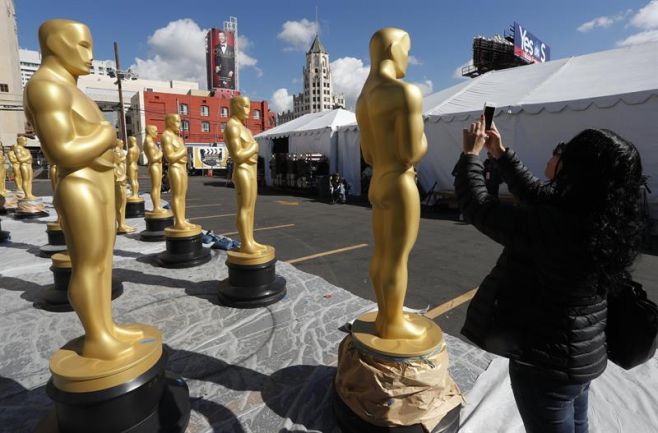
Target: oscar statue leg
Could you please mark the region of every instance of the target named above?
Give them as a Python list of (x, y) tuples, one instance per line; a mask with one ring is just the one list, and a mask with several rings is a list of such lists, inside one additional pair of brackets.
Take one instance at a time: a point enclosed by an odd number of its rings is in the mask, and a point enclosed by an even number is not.
[[(385, 256), (384, 251), (387, 249), (383, 215), (379, 215), (386, 211), (384, 210), (373, 206), (372, 211), (372, 231), (374, 243), (373, 250), (373, 255), (369, 267), (369, 276), (374, 289), (378, 308), (378, 311), (385, 311), (386, 301), (385, 294), (382, 289), (381, 267)], [(377, 329), (381, 328), (384, 315), (378, 315), (376, 322)]]
[(152, 180), (151, 195), (152, 200), (153, 204), (153, 212), (157, 212), (162, 210), (161, 205), (161, 189), (162, 179), (161, 164), (151, 164), (149, 168), (151, 180)]
[(256, 242), (253, 236), (253, 232), (255, 215), (255, 208), (257, 197), (258, 192), (257, 177), (257, 170), (256, 165), (249, 166), (250, 174), (250, 181), (248, 186), (249, 196), (248, 201), (251, 211), (248, 216), (249, 220), (248, 224), (250, 233), (252, 233), (252, 240), (255, 248), (262, 251), (267, 249), (267, 246)]
[[(62, 222), (73, 267), (69, 287), (69, 299), (82, 323), (85, 333), (82, 355), (90, 358), (113, 359), (122, 353), (130, 350), (130, 345), (116, 338), (112, 324), (110, 300), (111, 281), (107, 284), (99, 279), (98, 266), (102, 266), (101, 273), (109, 265), (111, 270), (111, 258), (114, 241), (114, 225), (111, 199), (114, 194), (107, 196), (100, 190), (102, 182), (111, 182), (103, 179), (86, 179), (81, 176), (70, 175), (61, 179), (57, 191), (57, 208), (62, 211)], [(97, 174), (97, 176), (113, 176), (112, 172)], [(80, 196), (93, 198), (93, 200), (78, 200)]]

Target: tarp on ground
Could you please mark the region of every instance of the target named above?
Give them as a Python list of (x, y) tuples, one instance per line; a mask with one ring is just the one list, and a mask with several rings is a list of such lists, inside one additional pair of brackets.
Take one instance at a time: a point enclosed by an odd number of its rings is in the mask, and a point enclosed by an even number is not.
[(335, 132), (338, 127), (355, 122), (355, 113), (342, 109), (336, 109), (330, 111), (307, 114), (261, 133), (255, 136), (259, 144), (259, 155), (263, 157), (265, 162), (265, 177), (267, 185), (272, 184), (269, 162), (272, 155), (273, 139), (277, 138), (288, 137), (288, 147), (289, 153), (322, 153), (330, 159), (330, 171), (334, 173), (337, 169), (338, 150)]
[(453, 178), (451, 173), (462, 149), (462, 130), (479, 117), (485, 102), (493, 102), (497, 107), (494, 120), (502, 135), (505, 145), (514, 149), (535, 175), (542, 178), (544, 168), (553, 148), (560, 142), (569, 140), (585, 128), (606, 128), (614, 131), (635, 144), (641, 155), (645, 174), (650, 175), (649, 187), (653, 192), (649, 197), (653, 219), (658, 217), (658, 100), (658, 43), (652, 42), (537, 64), (490, 72), (427, 97), (424, 104), (425, 130), (429, 145), (428, 153), (418, 166), (419, 179), (426, 191), (436, 183), (435, 190), (453, 190)]

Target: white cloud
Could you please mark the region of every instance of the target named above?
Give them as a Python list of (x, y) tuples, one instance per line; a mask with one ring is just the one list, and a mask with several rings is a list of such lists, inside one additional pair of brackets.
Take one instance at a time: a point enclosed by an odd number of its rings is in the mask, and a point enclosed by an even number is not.
[(294, 109), (293, 108), (293, 96), (288, 93), (288, 89), (284, 88), (278, 88), (272, 95), (270, 105), (273, 111), (278, 113)]
[(347, 108), (353, 108), (369, 73), (370, 65), (364, 65), (363, 60), (352, 57), (345, 57), (334, 60), (330, 65), (333, 85), (334, 94), (345, 94)]
[(238, 35), (238, 64), (240, 69), (249, 68), (249, 67), (253, 68), (256, 72), (257, 76), (260, 77), (263, 75), (263, 71), (257, 66), (258, 60), (247, 53), (249, 51), (253, 48), (254, 45), (252, 41), (248, 39), (245, 35)]
[(430, 95), (433, 91), (433, 84), (431, 80), (425, 78), (422, 82), (416, 82), (412, 83), (419, 87), (423, 96)]
[(658, 29), (658, 0), (652, 0), (637, 12), (630, 21), (632, 25), (641, 29), (646, 30), (653, 30)]
[(315, 35), (318, 33), (319, 29), (317, 23), (304, 18), (299, 21), (286, 21), (282, 26), (282, 31), (276, 36), (281, 40), (287, 43), (289, 45), (284, 50), (290, 50), (305, 51), (309, 49)]
[(421, 60), (416, 57), (412, 55), (410, 55), (409, 58), (409, 64), (412, 65), (422, 65), (423, 63)]
[(453, 71), (452, 78), (461, 80), (468, 79), (468, 77), (464, 77), (462, 74), (462, 69), (465, 67), (472, 66), (473, 64), (473, 60), (471, 59), (459, 66)]
[(615, 21), (614, 17), (610, 17), (602, 16), (603, 17), (598, 17), (584, 23), (577, 28), (578, 31), (583, 33), (588, 32), (598, 27), (606, 28), (611, 26)]
[(160, 80), (177, 80), (196, 81), (204, 88), (206, 84), (205, 38), (208, 30), (202, 29), (192, 19), (186, 18), (170, 22), (164, 27), (157, 29), (147, 40), (152, 54), (146, 59), (135, 58), (135, 62), (130, 68), (139, 74), (140, 78)]
[(648, 42), (658, 42), (658, 30), (651, 30), (649, 31), (641, 32), (630, 36), (623, 40), (616, 43), (619, 46), (626, 46), (640, 44)]

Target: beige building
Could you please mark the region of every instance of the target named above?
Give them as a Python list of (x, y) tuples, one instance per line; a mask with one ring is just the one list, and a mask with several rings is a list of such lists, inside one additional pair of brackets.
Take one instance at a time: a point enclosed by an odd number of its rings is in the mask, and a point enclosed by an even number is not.
[(334, 93), (328, 52), (320, 40), (317, 34), (309, 50), (306, 54), (306, 62), (303, 69), (304, 87), (303, 92), (293, 96), (293, 111), (278, 114), (278, 124), (284, 123), (305, 114), (332, 110), (338, 108), (345, 108), (345, 100), (344, 95), (339, 95)]
[[(26, 49), (19, 49), (20, 69), (22, 86), (24, 88), (27, 82), (39, 68), (41, 63), (41, 53), (38, 51)], [(115, 69), (115, 63), (111, 60), (93, 60), (90, 70), (90, 74), (96, 75), (113, 76)]]
[(18, 43), (14, 4), (13, 0), (0, 0), (0, 139), (5, 147), (15, 143), (17, 134), (25, 132), (25, 119), (22, 108), (22, 89), (19, 64)]

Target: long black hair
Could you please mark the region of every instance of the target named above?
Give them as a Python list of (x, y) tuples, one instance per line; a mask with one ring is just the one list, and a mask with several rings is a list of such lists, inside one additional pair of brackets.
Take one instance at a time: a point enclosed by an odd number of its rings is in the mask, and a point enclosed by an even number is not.
[(583, 240), (592, 264), (599, 272), (604, 282), (627, 270), (639, 253), (646, 223), (646, 218), (641, 205), (641, 188), (645, 182), (639, 153), (633, 144), (612, 131), (604, 129), (586, 129), (577, 135), (564, 146), (560, 156), (561, 167), (554, 180), (557, 204), (579, 217), (582, 225)]

